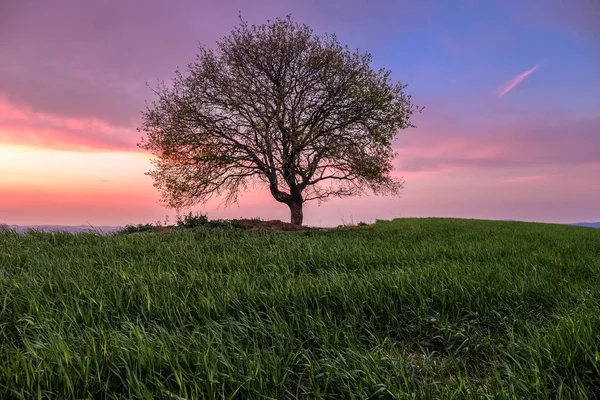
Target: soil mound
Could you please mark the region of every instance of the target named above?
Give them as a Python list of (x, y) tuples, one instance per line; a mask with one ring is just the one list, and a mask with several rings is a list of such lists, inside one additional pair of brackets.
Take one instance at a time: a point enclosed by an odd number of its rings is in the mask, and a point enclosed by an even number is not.
[(276, 230), (289, 231), (306, 230), (311, 228), (304, 226), (299, 226), (288, 223), (278, 220), (266, 220), (268, 221), (249, 219), (240, 219), (242, 220), (237, 220), (237, 222), (241, 228), (249, 230)]

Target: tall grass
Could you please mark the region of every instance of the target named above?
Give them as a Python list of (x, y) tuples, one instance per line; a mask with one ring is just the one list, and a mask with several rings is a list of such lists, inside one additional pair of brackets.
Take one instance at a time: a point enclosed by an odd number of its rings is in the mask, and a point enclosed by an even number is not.
[(191, 230), (164, 235), (145, 233), (112, 235), (0, 232), (0, 398), (74, 398), (271, 399), (302, 398), (359, 399), (372, 398), (592, 398), (600, 396), (600, 230), (558, 225), (442, 219), (404, 219), (356, 228), (337, 229), (326, 232), (247, 232), (233, 229)]

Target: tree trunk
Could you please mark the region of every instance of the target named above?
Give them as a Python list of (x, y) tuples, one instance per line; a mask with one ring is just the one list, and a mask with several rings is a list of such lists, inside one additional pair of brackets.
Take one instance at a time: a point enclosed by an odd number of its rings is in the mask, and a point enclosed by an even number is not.
[(291, 224), (299, 226), (301, 226), (303, 221), (303, 217), (302, 202), (292, 202), (287, 205), (290, 209), (291, 215)]

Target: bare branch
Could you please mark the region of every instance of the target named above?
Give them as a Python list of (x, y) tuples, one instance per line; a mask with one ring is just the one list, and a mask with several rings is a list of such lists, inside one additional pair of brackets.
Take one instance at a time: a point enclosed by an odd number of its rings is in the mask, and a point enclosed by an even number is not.
[(161, 193), (165, 204), (171, 207), (190, 206), (217, 196), (223, 196), (227, 204), (236, 201), (239, 193), (254, 184), (267, 184), (273, 197), (301, 216), (301, 204), (307, 201), (358, 195), (369, 192), (398, 195), (403, 183), (391, 176), (394, 153), (391, 146), (394, 136), (402, 129), (413, 127), (409, 117), (423, 109), (412, 104), (410, 96), (403, 93), (407, 85), (391, 82), (389, 70), (372, 70), (370, 54), (351, 51), (341, 46), (334, 35), (316, 36), (308, 26), (296, 23), (289, 17), (250, 27), (244, 20), (226, 37), (217, 42), (216, 50), (200, 47), (197, 59), (183, 72), (177, 71), (170, 87), (161, 82), (153, 91), (157, 98), (144, 112), (141, 130), (147, 135), (139, 145), (155, 155), (154, 170), (148, 173)]

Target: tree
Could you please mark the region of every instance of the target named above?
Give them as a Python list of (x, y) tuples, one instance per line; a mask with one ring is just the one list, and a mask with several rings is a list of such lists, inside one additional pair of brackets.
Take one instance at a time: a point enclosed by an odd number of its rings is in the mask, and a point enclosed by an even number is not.
[(292, 224), (301, 225), (303, 220), (303, 203), (313, 200), (322, 201), (328, 198), (358, 195), (369, 191), (375, 194), (399, 194), (404, 182), (391, 176), (395, 154), (391, 142), (400, 129), (411, 127), (410, 116), (421, 109), (411, 103), (411, 97), (403, 92), (406, 85), (390, 81), (390, 71), (383, 69), (376, 71), (370, 67), (372, 56), (341, 46), (335, 35), (316, 35), (307, 25), (295, 23), (289, 15), (256, 27), (242, 21), (228, 36), (218, 41), (215, 50), (200, 46), (196, 61), (189, 65), (185, 75), (178, 68), (170, 88), (161, 82), (154, 91), (158, 98), (143, 113), (141, 131), (147, 135), (138, 145), (156, 156), (153, 162), (155, 169), (149, 172), (166, 206), (179, 209), (208, 201), (212, 196), (223, 196), (226, 205), (236, 202), (240, 192), (254, 184), (267, 184), (274, 199), (289, 206)]

